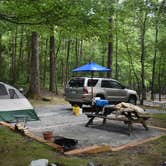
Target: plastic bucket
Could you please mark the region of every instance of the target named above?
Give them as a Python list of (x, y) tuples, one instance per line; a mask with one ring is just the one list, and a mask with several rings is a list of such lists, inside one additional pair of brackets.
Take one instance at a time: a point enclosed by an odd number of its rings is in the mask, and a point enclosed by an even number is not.
[(80, 107), (78, 106), (73, 106), (72, 109), (74, 114), (78, 116), (81, 114), (80, 109)]
[(52, 141), (53, 136), (53, 132), (51, 131), (45, 131), (44, 133), (43, 131), (43, 136), (45, 140), (50, 141)]

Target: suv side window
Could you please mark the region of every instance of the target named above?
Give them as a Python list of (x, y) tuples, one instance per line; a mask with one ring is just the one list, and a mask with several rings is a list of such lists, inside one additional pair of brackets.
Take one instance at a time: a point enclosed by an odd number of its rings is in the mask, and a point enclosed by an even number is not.
[(98, 81), (98, 79), (88, 79), (87, 85), (88, 87), (92, 87), (96, 86), (96, 85)]
[(101, 85), (101, 87), (106, 88), (112, 88), (119, 89), (123, 89), (123, 88), (118, 82), (109, 80), (102, 80)]
[(111, 85), (111, 81), (109, 80), (102, 80), (101, 85), (102, 88), (112, 88)]
[(117, 82), (113, 81), (111, 81), (111, 88), (122, 89), (123, 89), (121, 85)]

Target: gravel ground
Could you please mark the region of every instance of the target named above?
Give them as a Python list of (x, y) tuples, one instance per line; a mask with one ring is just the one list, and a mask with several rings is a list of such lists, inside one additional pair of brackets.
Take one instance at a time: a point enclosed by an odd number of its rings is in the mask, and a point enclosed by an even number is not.
[(166, 110), (158, 110), (150, 109), (146, 109), (147, 114), (148, 113), (157, 114), (163, 114), (161, 113), (166, 114)]
[[(107, 121), (107, 124), (103, 126), (102, 123), (101, 119), (96, 119), (93, 124), (96, 124), (89, 127), (85, 127), (86, 122), (87, 124), (88, 119), (85, 114), (78, 116), (73, 115), (71, 110), (71, 106), (66, 104), (67, 105), (54, 105), (48, 106), (36, 107), (36, 112), (38, 115), (40, 119), (40, 121), (36, 121), (28, 122), (27, 125), (31, 131), (35, 133), (37, 135), (42, 136), (43, 131), (53, 131), (54, 136), (61, 136), (76, 139), (79, 141), (79, 147), (89, 146), (95, 144), (99, 145), (104, 144), (108, 144), (112, 146), (118, 146), (124, 144), (133, 142), (147, 138), (160, 135), (165, 132), (160, 130), (151, 128), (147, 131), (140, 125), (134, 124), (134, 131), (132, 135), (130, 136), (128, 135), (128, 131), (127, 124), (126, 126), (123, 122), (111, 121)], [(147, 110), (147, 112), (155, 112), (152, 110)]]
[(145, 100), (144, 103), (144, 105), (148, 106), (157, 107), (155, 106), (160, 107), (166, 110), (166, 100), (160, 101), (157, 100), (153, 101), (149, 101)]

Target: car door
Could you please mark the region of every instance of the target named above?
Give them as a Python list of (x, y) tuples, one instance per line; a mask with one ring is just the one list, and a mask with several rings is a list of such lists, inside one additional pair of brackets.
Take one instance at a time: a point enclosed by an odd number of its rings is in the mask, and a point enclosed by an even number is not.
[(124, 88), (119, 82), (112, 80), (111, 81), (111, 86), (110, 90), (111, 88), (110, 93), (112, 100), (119, 102), (117, 101), (125, 101), (127, 94), (126, 90)]
[(121, 101), (125, 101), (125, 98), (127, 94), (125, 90), (122, 85), (118, 82), (113, 80), (102, 80), (101, 85), (101, 86), (104, 90), (106, 98), (110, 101), (116, 102)]

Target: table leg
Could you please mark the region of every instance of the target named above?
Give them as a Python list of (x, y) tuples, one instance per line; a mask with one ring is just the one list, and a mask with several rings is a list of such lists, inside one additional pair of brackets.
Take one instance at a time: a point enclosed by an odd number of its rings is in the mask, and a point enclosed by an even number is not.
[(90, 118), (90, 120), (86, 123), (85, 127), (87, 127), (91, 124), (93, 124), (93, 121), (95, 117), (94, 117)]
[(128, 125), (129, 134), (130, 136), (133, 131), (133, 127), (131, 122), (129, 122)]
[(148, 128), (145, 121), (143, 121), (141, 122), (143, 126), (145, 129), (146, 130), (148, 130)]
[(106, 118), (103, 118), (103, 125), (106, 124)]

